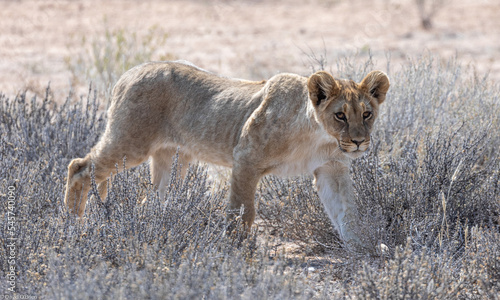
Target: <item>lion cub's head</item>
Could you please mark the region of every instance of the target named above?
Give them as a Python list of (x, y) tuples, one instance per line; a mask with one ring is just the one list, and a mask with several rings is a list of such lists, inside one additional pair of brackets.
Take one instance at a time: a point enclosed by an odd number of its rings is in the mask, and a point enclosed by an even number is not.
[(340, 150), (352, 158), (358, 157), (369, 148), (370, 142), (370, 135), (373, 124), (378, 114), (379, 105), (383, 102), (390, 85), (389, 80), (386, 74), (380, 71), (372, 71), (359, 83), (349, 80), (341, 80), (335, 79), (327, 72), (321, 71), (312, 75), (308, 80), (309, 97), (315, 109), (315, 118), (324, 128), (329, 134), (337, 139)]

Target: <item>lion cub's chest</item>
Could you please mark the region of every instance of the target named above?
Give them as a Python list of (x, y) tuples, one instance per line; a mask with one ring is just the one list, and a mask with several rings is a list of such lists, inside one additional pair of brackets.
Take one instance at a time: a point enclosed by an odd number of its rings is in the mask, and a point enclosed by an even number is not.
[(285, 157), (276, 167), (271, 170), (271, 174), (282, 176), (294, 176), (308, 173), (311, 174), (319, 167), (332, 160), (338, 160), (343, 158), (342, 152), (340, 151), (336, 142), (335, 142), (316, 145), (301, 145), (297, 147), (287, 155)]

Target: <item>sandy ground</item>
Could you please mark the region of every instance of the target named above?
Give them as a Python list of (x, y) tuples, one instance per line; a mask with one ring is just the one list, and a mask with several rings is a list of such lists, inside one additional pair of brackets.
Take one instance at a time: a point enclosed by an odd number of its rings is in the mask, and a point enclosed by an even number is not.
[(50, 80), (52, 87), (64, 97), (73, 82), (64, 58), (81, 52), (81, 39), (103, 35), (106, 29), (123, 29), (127, 32), (145, 33), (152, 25), (168, 35), (162, 54), (173, 58), (189, 60), (206, 69), (229, 76), (252, 79), (263, 79), (279, 72), (291, 72), (306, 74), (310, 72), (309, 61), (304, 52), (320, 55), (326, 51), (329, 65), (333, 65), (336, 59), (357, 51), (361, 58), (366, 57), (370, 48), (379, 68), (386, 69), (386, 55), (390, 53), (392, 67), (406, 63), (406, 57), (415, 57), (429, 52), (444, 58), (456, 56), (461, 63), (474, 65), (479, 75), (489, 72), (493, 80), (500, 81), (500, 3), (495, 0), (448, 0), (435, 16), (433, 29), (427, 31), (422, 29), (419, 22), (419, 14), (414, 0), (366, 0), (238, 1), (118, 1), (114, 0), (32, 1), (0, 0), (0, 91), (11, 96), (25, 89), (40, 94)]

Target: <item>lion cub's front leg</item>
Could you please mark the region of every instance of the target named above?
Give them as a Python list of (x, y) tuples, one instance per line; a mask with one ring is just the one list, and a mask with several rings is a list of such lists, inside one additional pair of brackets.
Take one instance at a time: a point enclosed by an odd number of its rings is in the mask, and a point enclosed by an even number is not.
[(320, 167), (314, 171), (315, 183), (319, 196), (332, 223), (339, 233), (342, 239), (349, 244), (353, 244), (356, 246), (364, 246), (359, 237), (358, 228), (359, 224), (356, 206), (354, 200), (354, 193), (348, 165), (335, 161), (331, 161)]
[(231, 180), (231, 184), (227, 217), (228, 221), (233, 221), (239, 214), (242, 206), (244, 210), (242, 216), (242, 220), (246, 230), (249, 231), (254, 221), (256, 215), (254, 202), (257, 185), (262, 175), (255, 169), (255, 165), (247, 162), (240, 161), (236, 161), (233, 165)]

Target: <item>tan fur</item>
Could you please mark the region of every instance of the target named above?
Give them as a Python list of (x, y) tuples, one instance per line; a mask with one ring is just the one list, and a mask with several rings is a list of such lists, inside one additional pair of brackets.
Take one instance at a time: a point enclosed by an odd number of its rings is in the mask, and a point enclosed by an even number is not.
[[(256, 82), (220, 77), (184, 62), (155, 62), (141, 65), (126, 72), (115, 85), (108, 115), (108, 123), (103, 137), (85, 158), (73, 160), (69, 165), (65, 203), (73, 213), (83, 216), (90, 183), (91, 163), (95, 165), (95, 177), (103, 200), (105, 196), (106, 179), (125, 156), (128, 168), (137, 165), (151, 157), (152, 180), (163, 197), (169, 180), (172, 157), (179, 146), (181, 163), (185, 166), (192, 160), (199, 160), (232, 168), (231, 186), (228, 215), (230, 219), (244, 207), (243, 220), (249, 229), (255, 219), (254, 198), (256, 187), (261, 177), (266, 174), (291, 175), (306, 173), (314, 174), (320, 196), (332, 221), (343, 237), (349, 240), (356, 238), (346, 216), (355, 214), (348, 164), (350, 160), (362, 154), (370, 145), (370, 131), (377, 116), (379, 104), (384, 101), (389, 85), (388, 77), (380, 71), (371, 72), (359, 85), (352, 81), (335, 79), (327, 72), (318, 72), (307, 78), (292, 74), (279, 74), (266, 81)], [(345, 120), (340, 120), (334, 116), (340, 112), (345, 113)], [(372, 112), (371, 118), (364, 119), (363, 113)]]

